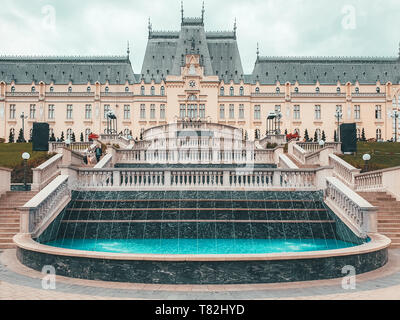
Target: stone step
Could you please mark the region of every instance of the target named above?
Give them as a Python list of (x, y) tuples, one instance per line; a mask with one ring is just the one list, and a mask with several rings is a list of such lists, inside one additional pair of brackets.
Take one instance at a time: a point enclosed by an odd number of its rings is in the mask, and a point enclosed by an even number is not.
[(0, 244), (12, 244), (13, 240), (12, 242), (12, 238), (0, 238)]
[(4, 244), (0, 244), (0, 249), (15, 249), (16, 247), (16, 245), (11, 242), (10, 243)]
[(400, 224), (399, 226), (389, 227), (378, 227), (378, 232), (381, 233), (385, 233), (383, 232), (390, 233), (396, 233), (400, 235)]
[(2, 223), (0, 226), (1, 229), (8, 228), (18, 228), (18, 229), (20, 228), (20, 224), (18, 223)]
[(19, 232), (15, 233), (17, 232), (5, 232), (0, 229), (0, 238), (12, 238)]
[(381, 232), (381, 234), (382, 234), (389, 238), (393, 241), (393, 240), (398, 239), (398, 240), (400, 244), (400, 234), (398, 233), (391, 233)]

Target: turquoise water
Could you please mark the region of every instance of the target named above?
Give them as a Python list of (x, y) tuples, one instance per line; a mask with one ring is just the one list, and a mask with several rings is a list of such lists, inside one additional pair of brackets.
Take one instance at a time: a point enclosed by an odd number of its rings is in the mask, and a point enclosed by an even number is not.
[(224, 239), (127, 239), (99, 239), (95, 240), (85, 239), (63, 239), (46, 243), (46, 245), (55, 247), (78, 250), (117, 253), (144, 254), (245, 254), (255, 254), (278, 253), (318, 251), (339, 249), (353, 247), (355, 244), (332, 239), (291, 239), (287, 240), (283, 239)]

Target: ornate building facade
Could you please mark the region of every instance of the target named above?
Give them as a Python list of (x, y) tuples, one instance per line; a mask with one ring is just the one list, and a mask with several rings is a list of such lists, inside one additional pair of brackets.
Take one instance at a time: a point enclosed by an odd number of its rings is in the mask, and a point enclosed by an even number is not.
[(28, 139), (34, 122), (48, 122), (52, 132), (58, 138), (64, 133), (65, 138), (82, 135), (86, 141), (90, 133), (107, 133), (107, 114), (111, 109), (117, 117), (117, 131), (127, 136), (138, 137), (149, 128), (176, 122), (183, 119), (200, 120), (236, 127), (248, 133), (249, 138), (262, 137), (266, 134), (268, 114), (275, 112), (281, 114), (280, 129), (289, 133), (299, 132), (302, 136), (307, 128), (311, 138), (316, 131), (319, 139), (324, 131), (328, 140), (332, 140), (339, 123), (334, 113), (341, 111), (340, 123), (356, 123), (359, 136), (364, 128), (366, 137), (381, 140), (391, 140), (396, 132), (392, 112), (399, 109), (400, 81), (400, 57), (384, 58), (313, 58), (261, 57), (258, 52), (253, 73), (244, 74), (237, 42), (236, 23), (233, 32), (206, 32), (204, 25), (204, 8), (200, 18), (186, 18), (182, 8), (181, 30), (176, 32), (153, 31), (149, 21), (148, 43), (141, 73), (135, 73), (131, 65), (129, 47), (126, 57), (0, 57), (0, 136), (8, 141), (11, 131), (16, 137), (22, 125), (21, 113), (25, 116), (25, 139)]

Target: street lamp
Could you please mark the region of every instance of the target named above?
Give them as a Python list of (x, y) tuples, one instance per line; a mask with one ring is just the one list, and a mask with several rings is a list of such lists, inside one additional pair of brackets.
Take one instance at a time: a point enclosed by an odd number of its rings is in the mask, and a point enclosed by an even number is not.
[(27, 162), (30, 158), (31, 157), (29, 153), (26, 152), (22, 154), (22, 158), (24, 161), (24, 190), (27, 191), (28, 191), (27, 188), (26, 173), (27, 175)]
[(363, 172), (367, 172), (368, 170), (368, 161), (372, 160), (371, 159), (371, 155), (369, 154), (364, 154), (363, 157), (364, 163), (365, 161), (364, 168)]
[(396, 110), (392, 110), (394, 111), (390, 114), (390, 117), (394, 119), (395, 121), (395, 141), (393, 142), (397, 142), (398, 134), (397, 132), (398, 128), (398, 120), (400, 116), (400, 112)]
[(280, 126), (281, 124), (281, 120), (283, 116), (281, 112), (277, 111), (276, 112), (276, 123), (278, 123), (274, 126), (277, 128), (276, 133), (276, 134), (280, 134), (281, 132)]
[(25, 116), (24, 112), (23, 111), (20, 117), (22, 120), (22, 125), (23, 141), (21, 142), (25, 143), (26, 142), (25, 138), (24, 123), (25, 119), (28, 119), (28, 116)]
[(324, 140), (320, 140), (319, 143), (320, 147), (323, 148), (324, 148), (325, 144), (325, 141)]
[(340, 119), (342, 119), (343, 113), (339, 110), (337, 110), (335, 114), (335, 116), (337, 119), (338, 124), (337, 137), (337, 142), (341, 142), (340, 131)]

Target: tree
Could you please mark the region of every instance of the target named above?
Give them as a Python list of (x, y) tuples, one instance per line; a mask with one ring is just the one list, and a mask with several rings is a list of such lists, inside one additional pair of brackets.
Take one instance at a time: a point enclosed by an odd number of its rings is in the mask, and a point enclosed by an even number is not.
[(26, 141), (24, 137), (24, 134), (22, 128), (21, 128), (19, 132), (19, 137), (18, 135), (17, 143), (25, 143)]
[(53, 131), (49, 140), (51, 142), (55, 142), (56, 140), (56, 138), (54, 133)]
[(255, 140), (259, 140), (260, 136), (259, 138), (260, 133), (259, 135), (259, 131), (257, 128), (255, 131)]
[(80, 142), (84, 142), (84, 136), (82, 132), (81, 133), (80, 138)]
[(337, 132), (335, 129), (334, 134), (334, 142), (338, 142), (337, 136)]
[(315, 131), (314, 138), (314, 142), (318, 142), (318, 136), (317, 131)]
[(366, 140), (365, 129), (363, 128), (362, 130), (361, 141), (365, 142)]
[(245, 134), (245, 141), (248, 141), (248, 133), (246, 129)]
[(322, 139), (325, 143), (326, 141), (326, 136), (325, 131), (322, 131)]
[(76, 142), (76, 137), (74, 131), (71, 136), (71, 142)]
[(285, 129), (285, 133), (286, 137), (288, 135), (288, 131), (289, 130)]
[(65, 141), (64, 132), (62, 132), (61, 135), (60, 142), (64, 142)]
[(14, 143), (15, 141), (14, 133), (13, 130), (10, 130), (9, 141), (9, 143)]
[(307, 129), (305, 129), (304, 138), (305, 142), (309, 142), (310, 138), (309, 139), (309, 134)]

